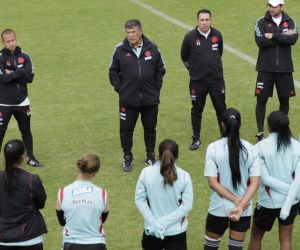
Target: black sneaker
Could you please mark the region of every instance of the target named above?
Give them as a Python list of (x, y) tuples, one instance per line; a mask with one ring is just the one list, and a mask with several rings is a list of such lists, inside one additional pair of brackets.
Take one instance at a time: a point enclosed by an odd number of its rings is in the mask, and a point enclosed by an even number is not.
[(133, 165), (132, 164), (132, 156), (130, 155), (126, 155), (128, 156), (124, 156), (123, 161), (123, 171), (126, 172), (131, 172), (132, 170)]
[(147, 153), (145, 161), (145, 165), (150, 166), (154, 165), (156, 161), (155, 159), (155, 155), (152, 151), (152, 153)]
[(31, 166), (34, 167), (43, 167), (43, 164), (39, 162), (39, 161), (34, 158), (28, 157), (26, 163)]
[(256, 140), (256, 142), (258, 142), (264, 139), (264, 134), (265, 133), (262, 132), (258, 133), (256, 136), (255, 134)]
[(194, 137), (192, 143), (189, 147), (190, 150), (197, 150), (201, 145), (201, 143), (200, 139), (196, 139)]

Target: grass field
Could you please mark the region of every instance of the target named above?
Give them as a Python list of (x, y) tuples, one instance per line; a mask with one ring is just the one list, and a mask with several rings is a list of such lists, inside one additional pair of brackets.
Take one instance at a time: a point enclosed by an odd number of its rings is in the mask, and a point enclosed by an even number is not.
[[(134, 136), (134, 171), (128, 175), (121, 171), (122, 152), (119, 141), (118, 98), (108, 80), (108, 67), (114, 46), (124, 38), (123, 24), (127, 19), (136, 18), (141, 20), (145, 35), (157, 43), (167, 65), (167, 69), (162, 90), (157, 130), (157, 144), (167, 137), (176, 140), (180, 146), (179, 165), (191, 173), (193, 182), (195, 198), (193, 209), (189, 216), (188, 249), (195, 250), (202, 249), (205, 220), (210, 192), (203, 174), (205, 149), (208, 144), (219, 137), (215, 113), (209, 98), (203, 115), (202, 148), (196, 152), (189, 152), (188, 147), (191, 141), (190, 106), (188, 87), (188, 74), (180, 59), (179, 53), (182, 40), (187, 31), (152, 13), (128, 0), (91, 0), (87, 1), (73, 0), (64, 1), (52, 0), (39, 0), (23, 1), (12, 0), (6, 5), (2, 4), (0, 30), (11, 26), (17, 33), (19, 44), (25, 51), (31, 54), (36, 70), (35, 80), (29, 88), (32, 111), (32, 126), (36, 156), (45, 164), (45, 168), (36, 170), (28, 167), (26, 169), (39, 174), (43, 180), (48, 196), (46, 207), (43, 212), (49, 231), (45, 238), (45, 250), (60, 250), (62, 229), (58, 224), (55, 213), (55, 199), (58, 188), (73, 181), (76, 175), (75, 163), (77, 159), (87, 152), (96, 152), (101, 155), (102, 169), (95, 179), (95, 183), (107, 189), (110, 203), (110, 214), (105, 226), (109, 249), (139, 250), (143, 226), (143, 221), (134, 204), (134, 193), (136, 181), (144, 164), (145, 152), (141, 124), (137, 124)], [(221, 30), (225, 43), (256, 59), (258, 50), (255, 44), (253, 32), (255, 21), (266, 12), (266, 0), (241, 1), (237, 0), (220, 1), (216, 0), (163, 0), (144, 0), (143, 2), (170, 16), (190, 25), (195, 25), (195, 14), (201, 8), (210, 8), (213, 15), (213, 26)], [(238, 108), (242, 114), (242, 137), (254, 143), (255, 139), (256, 127), (254, 114), (255, 100), (253, 96), (256, 74), (253, 65), (226, 51), (223, 56), (223, 61), (227, 92), (227, 106)], [(290, 103), (290, 123), (294, 136), (300, 134), (300, 101), (297, 95)], [(263, 249), (279, 249), (277, 225), (271, 233), (266, 234), (263, 243)], [(300, 21), (300, 2), (296, 0), (287, 0), (286, 7), (289, 14)], [(295, 73), (294, 77), (300, 82), (300, 41), (293, 49)], [(300, 250), (300, 221), (297, 217), (294, 228), (293, 249)], [(5, 140), (20, 137), (15, 121), (11, 121)], [(277, 94), (268, 104), (268, 112), (278, 108)], [(220, 249), (227, 249), (227, 237), (223, 237)], [(295, 89), (300, 94), (300, 88)]]

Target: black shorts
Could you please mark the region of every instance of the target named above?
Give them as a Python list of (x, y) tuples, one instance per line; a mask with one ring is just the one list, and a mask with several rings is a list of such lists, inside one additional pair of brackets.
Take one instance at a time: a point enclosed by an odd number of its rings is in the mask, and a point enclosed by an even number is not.
[(279, 217), (281, 208), (274, 209), (266, 208), (261, 206), (257, 203), (254, 211), (253, 222), (257, 227), (264, 231), (269, 231), (271, 230), (276, 219), (277, 218), (280, 225), (289, 226), (287, 225), (292, 225), (294, 222), (294, 220), (297, 215), (299, 207), (299, 203), (296, 204), (292, 206), (289, 216), (284, 220), (280, 219)]
[(162, 249), (169, 250), (187, 250), (186, 236), (186, 232), (183, 232), (183, 233), (176, 235), (169, 236), (165, 236), (164, 240), (159, 239), (154, 236), (147, 235), (143, 232), (142, 245), (142, 249), (145, 250), (164, 250)]
[(256, 85), (255, 92), (255, 96), (266, 97), (271, 97), (273, 96), (273, 92), (274, 84), (275, 84), (277, 92), (279, 98), (286, 98), (290, 97), (295, 96), (295, 90), (293, 78), (292, 73), (280, 73), (262, 72), (258, 72)]
[(107, 249), (105, 244), (78, 244), (68, 243), (64, 243), (64, 247), (63, 250), (105, 250)]
[(251, 220), (251, 216), (240, 217), (239, 221), (236, 222), (232, 221), (227, 217), (223, 217), (215, 216), (211, 214), (208, 213), (206, 220), (206, 230), (212, 233), (220, 235), (223, 235), (226, 230), (228, 227), (233, 230), (239, 232), (245, 232), (250, 228)]
[(43, 250), (43, 244), (41, 243), (38, 244), (29, 246), (6, 246), (0, 245), (0, 250)]

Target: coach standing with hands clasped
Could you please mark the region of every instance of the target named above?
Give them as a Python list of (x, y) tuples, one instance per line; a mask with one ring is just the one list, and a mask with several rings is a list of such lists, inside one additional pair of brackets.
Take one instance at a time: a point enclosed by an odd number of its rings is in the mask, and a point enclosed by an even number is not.
[(292, 72), (294, 71), (291, 53), (291, 45), (295, 44), (298, 38), (297, 26), (293, 18), (289, 17), (286, 12), (283, 11), (284, 0), (268, 0), (268, 12), (256, 22), (255, 31), (255, 39), (256, 43), (259, 48), (258, 61), (257, 59), (256, 69), (258, 72), (255, 93), (256, 98), (257, 96), (256, 113), (256, 118), (258, 133), (256, 136), (258, 142), (264, 138), (264, 123), (266, 108), (268, 97), (272, 97), (274, 85), (275, 84), (279, 100), (279, 110), (283, 112), (287, 115), (289, 111), (289, 97), (295, 96), (295, 92)]
[(165, 66), (160, 53), (156, 45), (143, 35), (141, 24), (139, 20), (134, 19), (126, 21), (125, 26), (126, 38), (116, 46), (109, 69), (109, 75), (110, 81), (115, 90), (119, 94), (120, 116), (120, 137), (124, 155), (123, 171), (128, 172), (132, 171), (132, 164), (133, 156), (131, 151), (133, 143), (133, 133), (139, 114), (141, 114), (141, 119), (144, 130), (144, 138), (146, 149), (146, 157), (145, 164), (152, 165), (155, 161), (155, 157), (154, 153), (156, 137), (156, 129), (160, 91), (165, 73)]
[(189, 71), (190, 79), (190, 95), (192, 103), (191, 116), (192, 127), (193, 131), (192, 142), (190, 146), (190, 150), (197, 150), (201, 144), (200, 138), (201, 122), (202, 115), (206, 100), (207, 93), (209, 94), (216, 112), (220, 131), (222, 131), (221, 126), (221, 117), (226, 108), (225, 97), (225, 87), (221, 57), (223, 52), (223, 41), (221, 33), (211, 26), (211, 11), (204, 9), (197, 12), (197, 27), (185, 35), (181, 49), (181, 57), (184, 64)]

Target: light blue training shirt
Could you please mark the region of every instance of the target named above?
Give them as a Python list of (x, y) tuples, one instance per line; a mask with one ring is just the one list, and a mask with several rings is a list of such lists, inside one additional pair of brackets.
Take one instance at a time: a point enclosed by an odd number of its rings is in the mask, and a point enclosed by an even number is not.
[[(236, 196), (242, 196), (246, 193), (247, 189), (247, 184), (250, 177), (255, 176), (260, 176), (260, 171), (259, 166), (255, 165), (254, 162), (255, 155), (254, 154), (253, 145), (246, 141), (241, 139), (241, 143), (245, 148), (247, 150), (248, 156), (244, 153), (240, 153), (240, 163), (241, 183), (237, 185), (236, 189), (233, 188), (231, 172), (229, 161), (229, 153), (227, 141), (227, 136), (210, 144), (207, 149), (206, 154), (204, 176), (211, 177), (217, 177), (220, 184), (230, 192)], [(210, 201), (208, 211), (211, 215), (222, 217), (228, 217), (231, 210), (237, 206), (231, 201), (225, 198), (220, 196), (216, 191), (212, 190), (210, 197)], [(242, 214), (243, 217), (252, 215), (252, 201), (250, 201), (250, 205)]]
[(295, 139), (291, 138), (291, 143), (287, 148), (277, 151), (277, 133), (271, 133), (267, 138), (259, 142), (255, 146), (258, 155), (256, 164), (260, 166), (262, 175), (261, 178), (261, 182), (259, 190), (259, 199), (258, 203), (262, 206), (268, 208), (281, 208), (284, 206), (289, 207), (298, 202), (295, 198), (300, 191), (300, 145)]
[(58, 198), (60, 202), (60, 206), (64, 213), (66, 221), (63, 231), (63, 241), (65, 242), (77, 244), (97, 244), (101, 243), (106, 244), (102, 221), (101, 222), (101, 217), (107, 206), (107, 191), (93, 184), (92, 182), (84, 180), (76, 180), (71, 184), (59, 190), (58, 194)]
[(136, 188), (135, 197), (135, 201), (136, 205), (144, 219), (145, 234), (153, 235), (153, 234), (149, 228), (153, 227), (155, 221), (159, 222), (165, 230), (164, 236), (169, 236), (179, 234), (185, 232), (188, 226), (187, 215), (192, 208), (193, 200), (193, 193), (192, 182), (189, 174), (185, 171), (176, 165), (175, 165), (177, 176), (177, 180), (174, 181), (172, 185), (166, 184), (165, 186), (163, 177), (160, 173), (160, 161), (158, 161), (152, 166), (150, 166), (143, 169), (139, 177)]

